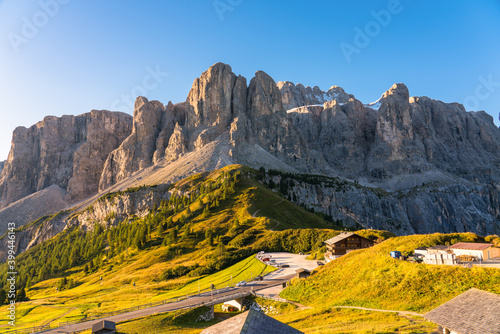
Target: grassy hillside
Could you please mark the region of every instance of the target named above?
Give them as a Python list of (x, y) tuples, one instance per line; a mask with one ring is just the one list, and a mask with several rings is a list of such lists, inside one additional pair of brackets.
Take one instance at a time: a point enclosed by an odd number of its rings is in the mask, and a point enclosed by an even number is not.
[[(254, 170), (239, 166), (230, 166), (220, 170), (196, 175), (172, 185), (168, 190), (172, 196), (142, 217), (131, 216), (108, 228), (101, 222), (94, 222), (94, 228), (87, 231), (76, 226), (18, 256), (16, 260), (18, 269), (18, 288), (24, 287), (30, 301), (22, 303), (18, 306), (20, 316), (18, 323), (21, 327), (34, 322), (43, 323), (53, 320), (58, 322), (106, 312), (122, 308), (197, 292), (199, 279), (201, 290), (207, 289), (211, 283), (219, 287), (229, 284), (232, 274), (234, 283), (266, 271), (258, 261), (254, 263), (250, 256), (260, 250), (277, 251), (305, 252), (320, 249), (323, 241), (337, 234), (328, 222), (279, 196), (257, 181)], [(99, 201), (111, 201), (120, 196), (123, 192), (104, 195)], [(3, 264), (0, 268), (0, 282), (6, 282), (7, 267)], [(126, 190), (127, 195), (148, 188), (143, 187)], [(0, 330), (5, 323), (0, 322)]]
[(281, 293), (282, 297), (307, 305), (321, 305), (330, 307), (343, 305), (360, 306), (372, 308), (396, 310), (406, 310), (420, 312), (426, 312), (436, 307), (473, 287), (500, 294), (500, 270), (489, 268), (465, 268), (457, 266), (443, 266), (420, 264), (392, 259), (389, 255), (390, 251), (397, 250), (408, 254), (418, 247), (457, 242), (481, 240), (473, 233), (451, 234), (441, 234), (437, 233), (430, 235), (416, 235), (391, 238), (371, 248), (352, 252), (345, 256), (333, 261), (321, 268), (307, 280), (295, 280), (292, 285)]

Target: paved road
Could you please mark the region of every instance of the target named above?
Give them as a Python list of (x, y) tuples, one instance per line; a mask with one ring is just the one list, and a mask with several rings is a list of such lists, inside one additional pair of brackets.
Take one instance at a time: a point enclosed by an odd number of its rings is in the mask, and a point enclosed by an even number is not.
[[(251, 290), (256, 291), (268, 288), (275, 285), (279, 285), (291, 279), (294, 275), (288, 275), (277, 278), (273, 278), (258, 282), (252, 282), (242, 287), (219, 290), (213, 295), (210, 293), (201, 294), (200, 296), (193, 296), (187, 299), (175, 302), (122, 314), (104, 318), (101, 318), (115, 322), (120, 322), (150, 315), (169, 312), (182, 309), (186, 309), (204, 305), (208, 305), (221, 302), (227, 301), (229, 297), (240, 293), (242, 296), (249, 295)], [(69, 325), (43, 332), (44, 333), (70, 333), (87, 329), (100, 320), (93, 320), (72, 325)]]

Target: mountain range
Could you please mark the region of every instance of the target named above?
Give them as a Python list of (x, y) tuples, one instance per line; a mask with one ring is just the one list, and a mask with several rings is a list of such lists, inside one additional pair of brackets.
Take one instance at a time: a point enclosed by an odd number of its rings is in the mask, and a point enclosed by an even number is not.
[[(500, 233), (500, 130), (485, 111), (467, 112), (461, 104), (440, 102), (427, 97), (412, 97), (404, 83), (395, 84), (374, 103), (364, 104), (338, 86), (333, 86), (327, 91), (285, 81), (277, 83), (263, 71), (257, 71), (251, 81), (234, 73), (229, 65), (217, 62), (195, 79), (185, 102), (178, 103), (150, 101), (145, 97), (138, 97), (135, 102), (133, 117), (125, 113), (97, 110), (78, 116), (48, 117), (29, 128), (15, 128), (8, 160), (0, 164), (0, 232), (4, 233), (8, 222), (15, 221), (19, 227), (37, 219), (67, 209), (77, 211), (87, 207), (104, 194), (142, 185), (168, 184), (192, 175), (234, 164), (279, 171), (266, 176), (295, 203), (328, 216), (347, 227), (356, 226), (385, 229), (400, 234), (471, 231), (484, 235)], [(305, 174), (322, 176), (311, 182), (297, 176)], [(345, 185), (342, 189), (333, 185), (339, 182)]]

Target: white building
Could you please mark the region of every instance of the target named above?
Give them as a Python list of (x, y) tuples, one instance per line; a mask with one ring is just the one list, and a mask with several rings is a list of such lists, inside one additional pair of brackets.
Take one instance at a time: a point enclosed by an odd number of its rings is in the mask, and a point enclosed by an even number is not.
[(478, 260), (491, 259), (498, 257), (500, 257), (500, 248), (493, 247), (493, 244), (485, 243), (470, 243), (460, 242), (451, 246), (450, 249), (458, 258), (463, 255), (472, 256), (478, 259)]

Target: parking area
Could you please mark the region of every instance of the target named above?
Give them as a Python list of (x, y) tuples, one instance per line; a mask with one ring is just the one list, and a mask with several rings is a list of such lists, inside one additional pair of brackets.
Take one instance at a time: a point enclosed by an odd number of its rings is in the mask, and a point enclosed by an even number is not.
[[(269, 258), (269, 260), (274, 260), (274, 263), (278, 265), (286, 265), (286, 268), (281, 268), (263, 277), (264, 281), (274, 280), (296, 274), (295, 270), (302, 268), (312, 271), (319, 266), (316, 260), (306, 260), (307, 255), (300, 255), (291, 253), (279, 252), (274, 252), (272, 253), (265, 253), (258, 258), (264, 259)], [(273, 286), (265, 289), (259, 290), (258, 295), (277, 298), (283, 289), (281, 285)], [(253, 282), (249, 284), (256, 284)]]
[(307, 255), (300, 255), (291, 253), (281, 252), (274, 252), (272, 253), (265, 253), (260, 257), (263, 259), (269, 258), (269, 260), (278, 265), (284, 265), (287, 267), (281, 268), (265, 276), (264, 279), (265, 280), (273, 279), (294, 274), (296, 269), (303, 268), (311, 271), (318, 267), (318, 264), (316, 260), (306, 260)]

